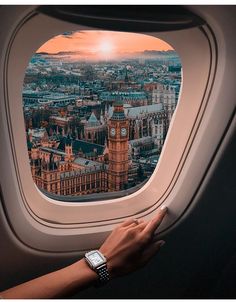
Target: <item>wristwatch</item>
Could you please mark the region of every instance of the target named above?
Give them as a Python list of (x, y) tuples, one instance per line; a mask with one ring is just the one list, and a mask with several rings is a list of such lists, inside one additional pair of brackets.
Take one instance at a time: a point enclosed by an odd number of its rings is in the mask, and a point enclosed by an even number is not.
[(94, 251), (87, 252), (84, 257), (86, 262), (92, 270), (93, 270), (98, 274), (99, 280), (99, 284), (102, 285), (107, 283), (110, 279), (109, 273), (107, 267), (107, 261), (105, 257), (101, 252), (97, 250), (92, 250)]

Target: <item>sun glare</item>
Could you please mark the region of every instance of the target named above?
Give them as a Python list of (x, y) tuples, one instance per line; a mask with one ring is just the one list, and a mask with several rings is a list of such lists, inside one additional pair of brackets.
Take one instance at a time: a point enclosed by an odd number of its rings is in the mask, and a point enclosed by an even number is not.
[(106, 31), (92, 31), (78, 31), (61, 35), (59, 35), (48, 41), (37, 50), (37, 53), (44, 52), (51, 54), (64, 54), (72, 59), (78, 60), (79, 59), (91, 61), (98, 60), (110, 60), (124, 58), (139, 55), (140, 52), (156, 50), (157, 51), (163, 51), (172, 50), (172, 47), (165, 42), (153, 36), (130, 33)]
[(103, 55), (112, 55), (112, 54), (114, 51), (114, 45), (109, 41), (102, 41), (99, 46), (98, 49), (102, 56)]

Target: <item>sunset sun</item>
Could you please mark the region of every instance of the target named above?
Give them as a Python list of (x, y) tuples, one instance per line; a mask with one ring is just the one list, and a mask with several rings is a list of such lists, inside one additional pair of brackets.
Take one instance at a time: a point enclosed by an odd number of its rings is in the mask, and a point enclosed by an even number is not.
[(109, 56), (109, 57), (113, 55), (114, 53), (115, 48), (113, 43), (110, 41), (102, 41), (98, 46), (98, 51), (101, 56)]
[(58, 53), (68, 53), (71, 59), (95, 60), (109, 60), (131, 57), (146, 51), (165, 51), (170, 50), (173, 48), (164, 41), (152, 36), (132, 33), (100, 31), (76, 31), (76, 32), (59, 35), (48, 41), (37, 50), (37, 52)]

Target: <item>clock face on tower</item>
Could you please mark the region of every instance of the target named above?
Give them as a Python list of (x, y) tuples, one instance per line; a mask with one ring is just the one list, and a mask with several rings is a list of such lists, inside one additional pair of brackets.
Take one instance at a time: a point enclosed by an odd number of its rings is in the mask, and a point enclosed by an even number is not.
[(111, 128), (110, 130), (110, 134), (111, 136), (115, 136), (116, 132), (115, 128)]
[(127, 134), (127, 129), (125, 128), (121, 128), (121, 136), (126, 136)]

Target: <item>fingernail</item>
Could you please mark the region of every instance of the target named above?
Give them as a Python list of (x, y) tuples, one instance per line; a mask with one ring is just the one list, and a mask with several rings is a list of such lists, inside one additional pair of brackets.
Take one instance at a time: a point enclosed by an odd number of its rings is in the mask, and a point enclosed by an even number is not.
[(166, 205), (162, 205), (160, 209), (162, 211), (167, 211), (168, 209)]

